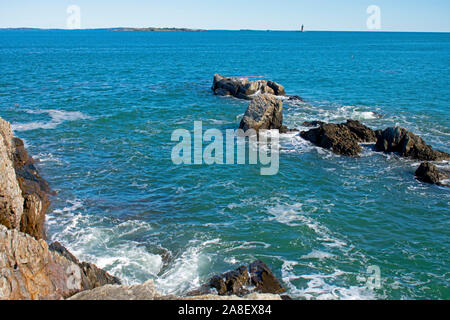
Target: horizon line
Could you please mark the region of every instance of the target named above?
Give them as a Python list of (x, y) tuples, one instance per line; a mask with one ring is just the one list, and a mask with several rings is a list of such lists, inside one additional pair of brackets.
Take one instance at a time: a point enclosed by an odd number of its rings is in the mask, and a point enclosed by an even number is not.
[[(45, 31), (45, 30), (70, 31), (78, 31), (101, 30), (122, 31), (126, 30), (115, 30), (118, 29), (144, 29), (148, 28), (161, 29), (175, 29), (173, 30), (161, 30), (167, 32), (177, 32), (220, 31), (246, 31), (265, 32), (269, 31), (274, 32), (297, 32), (301, 33), (302, 31), (298, 29), (250, 29), (246, 28), (238, 29), (204, 29), (198, 28), (176, 27), (104, 27), (82, 28), (73, 29), (67, 28), (59, 28), (25, 27), (0, 27), (0, 30), (17, 30), (30, 31), (34, 30), (36, 31), (40, 30)], [(304, 30), (303, 33), (308, 32), (369, 32), (371, 33), (376, 32), (380, 33), (384, 32), (401, 33), (450, 33), (450, 31), (417, 31), (395, 30), (367, 30), (362, 29), (360, 30), (338, 30), (326, 29), (322, 30), (318, 29)], [(128, 30), (126, 31), (159, 32), (159, 30), (152, 31), (150, 30)], [(183, 31), (178, 29), (189, 29)]]

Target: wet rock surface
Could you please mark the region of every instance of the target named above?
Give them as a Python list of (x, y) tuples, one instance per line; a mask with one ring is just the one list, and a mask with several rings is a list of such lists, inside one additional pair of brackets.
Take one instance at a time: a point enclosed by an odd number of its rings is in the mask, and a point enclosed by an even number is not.
[(253, 261), (249, 266), (241, 266), (234, 270), (212, 277), (209, 282), (197, 290), (192, 291), (187, 294), (191, 296), (209, 294), (216, 291), (219, 296), (229, 295), (242, 296), (254, 293), (264, 293), (279, 294), (286, 291), (279, 280), (275, 276), (267, 265), (261, 260)]
[(419, 160), (429, 161), (450, 160), (450, 154), (441, 151), (435, 150), (430, 146), (426, 144), (424, 140), (421, 138), (401, 127), (390, 127), (379, 133), (378, 139), (375, 147), (377, 151), (388, 152), (393, 152), (397, 153), (401, 156)]
[(362, 151), (360, 144), (361, 141), (359, 137), (349, 129), (349, 127), (344, 124), (332, 124), (330, 123), (321, 125), (317, 128), (312, 129), (308, 131), (303, 131), (300, 133), (301, 137), (320, 147), (330, 150), (337, 154), (349, 156), (358, 156)]
[(226, 96), (232, 96), (241, 99), (245, 99), (249, 100), (255, 97), (260, 94), (270, 94), (278, 96), (285, 96), (285, 90), (283, 86), (273, 81), (260, 80), (250, 81), (246, 78), (241, 78), (225, 77), (215, 73), (213, 81), (212, 89), (215, 95)]
[(434, 164), (427, 162), (423, 162), (416, 171), (415, 174), (416, 178), (421, 181), (426, 183), (439, 185), (443, 185), (450, 186), (442, 183), (443, 180), (448, 179), (449, 179), (449, 175), (447, 173), (440, 171)]

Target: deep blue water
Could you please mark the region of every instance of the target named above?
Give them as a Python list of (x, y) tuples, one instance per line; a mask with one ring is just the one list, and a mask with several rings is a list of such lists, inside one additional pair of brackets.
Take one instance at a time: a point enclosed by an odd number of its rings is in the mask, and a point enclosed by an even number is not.
[[(176, 166), (171, 162), (172, 130), (182, 128), (192, 131), (194, 121), (203, 121), (204, 128), (231, 129), (237, 127), (249, 102), (214, 96), (210, 90), (213, 73), (235, 76), (260, 76), (283, 84), (288, 94), (303, 96), (305, 104), (284, 104), (285, 125), (298, 128), (306, 119), (339, 122), (349, 118), (358, 119), (372, 128), (400, 125), (418, 134), (434, 147), (450, 152), (450, 34), (426, 33), (314, 32), (120, 32), (93, 30), (88, 31), (0, 31), (0, 116), (12, 123), (16, 135), (24, 139), (30, 152), (40, 159), (39, 168), (56, 192), (47, 221), (49, 239), (60, 241), (82, 259), (94, 262), (129, 283), (139, 283), (153, 277), (162, 292), (181, 294), (203, 283), (212, 275), (261, 258), (269, 265), (294, 297), (321, 299), (383, 298), (394, 299), (449, 299), (450, 193), (448, 188), (425, 185), (413, 179), (418, 162), (373, 152), (368, 145), (360, 158), (340, 157), (313, 146), (294, 134), (282, 136), (279, 174), (273, 176), (261, 176), (257, 165)], [(381, 288), (369, 289), (365, 283), (372, 265), (381, 270)], [(439, 166), (448, 168), (450, 164), (443, 162)]]

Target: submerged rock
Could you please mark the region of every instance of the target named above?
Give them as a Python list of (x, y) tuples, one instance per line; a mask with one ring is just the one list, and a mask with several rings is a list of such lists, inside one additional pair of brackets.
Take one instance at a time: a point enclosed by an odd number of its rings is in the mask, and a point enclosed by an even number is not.
[(43, 300), (56, 300), (66, 298), (81, 291), (90, 289), (107, 284), (119, 283), (117, 279), (102, 271), (92, 264), (81, 263), (59, 244), (49, 247), (45, 241), (36, 239), (15, 229), (10, 230), (0, 224), (0, 300), (18, 300), (22, 299)]
[(428, 162), (423, 162), (416, 171), (415, 174), (416, 178), (421, 181), (427, 183), (431, 184), (442, 185), (441, 181), (445, 179), (448, 179), (449, 177), (446, 173), (439, 171), (437, 167), (434, 165)]
[(279, 280), (275, 276), (266, 264), (260, 260), (256, 260), (248, 266), (241, 266), (234, 270), (212, 277), (209, 282), (197, 290), (192, 291), (187, 294), (191, 296), (209, 294), (214, 290), (219, 296), (228, 295), (244, 296), (253, 293), (266, 293), (279, 294), (286, 291)]
[(318, 127), (323, 125), (326, 124), (325, 122), (321, 121), (306, 121), (302, 123), (302, 126), (305, 127)]
[(239, 78), (225, 77), (215, 73), (214, 77), (212, 89), (216, 95), (225, 96), (233, 96), (237, 98), (249, 100), (260, 94), (270, 94), (278, 96), (285, 96), (285, 90), (283, 86), (273, 81), (259, 80), (253, 81), (249, 81), (248, 78)]
[(265, 129), (267, 130), (274, 129), (282, 130), (283, 114), (283, 106), (281, 101), (277, 99), (272, 95), (258, 95), (255, 99), (251, 101), (248, 107), (240, 124), (240, 129), (246, 131), (249, 129), (253, 129), (257, 131)]
[(421, 138), (401, 127), (389, 127), (380, 133), (375, 147), (377, 151), (388, 152), (395, 152), (401, 155), (401, 156), (419, 160), (432, 161), (446, 160), (450, 159), (450, 154), (441, 151), (435, 150), (430, 146), (426, 144), (424, 140)]

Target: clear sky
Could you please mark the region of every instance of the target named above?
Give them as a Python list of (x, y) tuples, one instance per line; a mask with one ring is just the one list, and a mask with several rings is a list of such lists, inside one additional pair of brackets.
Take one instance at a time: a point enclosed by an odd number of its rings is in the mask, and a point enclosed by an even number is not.
[(15, 27), (66, 28), (68, 15), (67, 10), (68, 5), (77, 5), (81, 10), (81, 28), (128, 27), (181, 27), (211, 29), (247, 29), (298, 30), (303, 23), (307, 30), (367, 30), (366, 22), (369, 16), (366, 11), (370, 5), (377, 5), (381, 11), (381, 31), (431, 31), (450, 32), (450, 0), (281, 0), (122, 0), (0, 0), (0, 28)]

